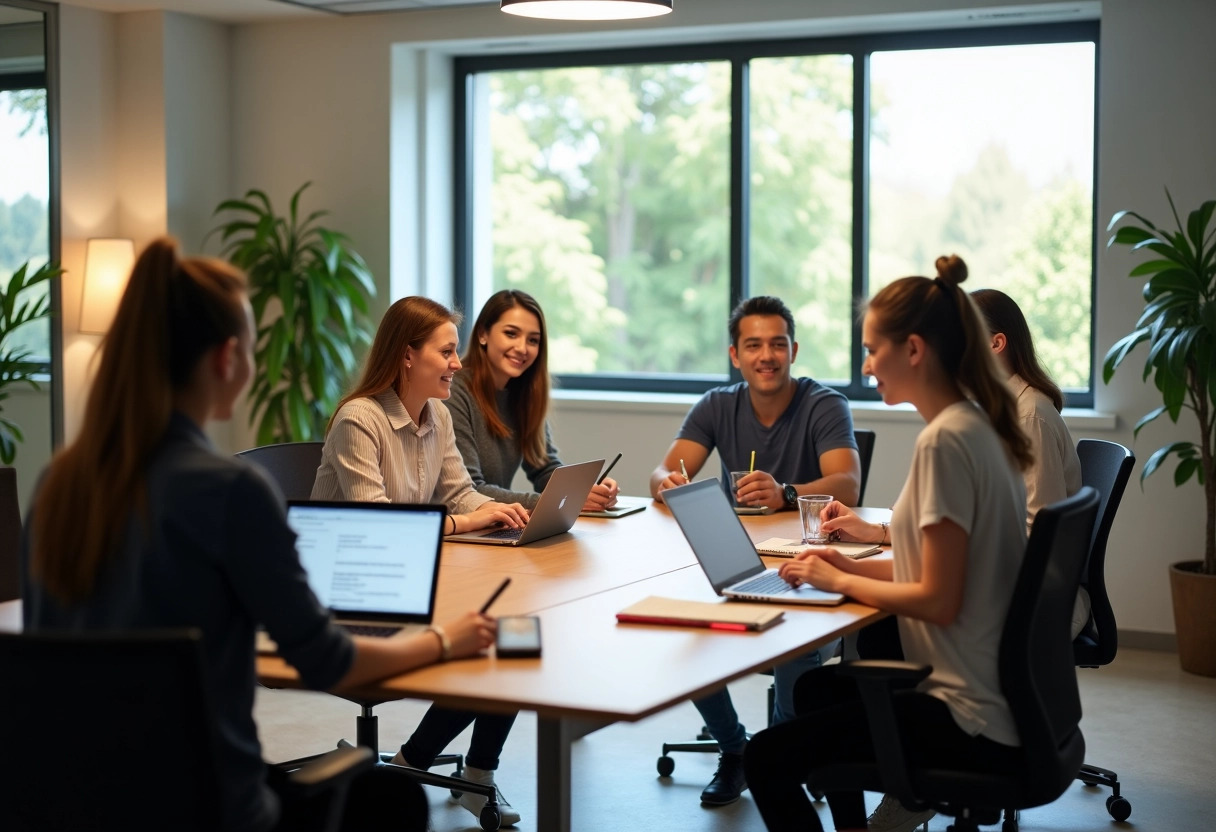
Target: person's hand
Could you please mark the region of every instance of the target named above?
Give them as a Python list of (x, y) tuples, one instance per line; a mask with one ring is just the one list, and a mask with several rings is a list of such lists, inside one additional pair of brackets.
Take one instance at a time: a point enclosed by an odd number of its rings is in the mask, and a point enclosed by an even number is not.
[(872, 542), (878, 539), (882, 533), (881, 527), (863, 520), (851, 509), (838, 501), (834, 500), (821, 511), (821, 530), (829, 535), (836, 534), (836, 539), (849, 542)]
[(829, 547), (811, 552), (800, 553), (795, 559), (784, 563), (778, 569), (779, 576), (795, 587), (805, 583), (824, 591), (838, 591), (839, 581), (847, 572), (841, 565), (849, 559), (838, 551)]
[(668, 489), (677, 487), (688, 484), (690, 480), (682, 475), (679, 471), (671, 471), (660, 483), (658, 487), (658, 500), (663, 501), (662, 492)]
[(781, 485), (768, 473), (761, 471), (752, 471), (736, 482), (736, 500), (739, 505), (746, 506), (764, 506), (774, 510), (779, 510), (785, 507), (785, 503)]
[(492, 501), (479, 506), (474, 512), (461, 515), (453, 515), (457, 520), (459, 532), (473, 531), (496, 526), (503, 526), (513, 528), (521, 528), (527, 523), (529, 516), (528, 510), (518, 503), (505, 504)]
[(583, 507), (582, 511), (601, 511), (611, 507), (616, 504), (619, 488), (618, 484), (610, 478), (605, 478), (602, 482), (593, 486)]
[(449, 640), (450, 648), (449, 658), (453, 659), (474, 656), (490, 646), (494, 642), (497, 626), (496, 619), (471, 611), (458, 618), (445, 622), (442, 627)]

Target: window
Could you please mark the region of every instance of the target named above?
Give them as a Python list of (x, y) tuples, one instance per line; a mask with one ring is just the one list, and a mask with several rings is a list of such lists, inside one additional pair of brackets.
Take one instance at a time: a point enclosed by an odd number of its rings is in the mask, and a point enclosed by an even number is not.
[(1042, 360), (1076, 405), (1092, 405), (1093, 192), (1096, 23), (566, 54), (457, 59), (457, 300), (472, 319), (490, 293), (509, 286), (533, 293), (546, 311), (552, 343), (550, 369), (570, 388), (701, 392), (732, 377), (726, 352), (728, 311), (741, 297), (779, 295), (794, 312), (801, 349), (795, 371), (837, 387), (855, 398), (876, 398), (862, 375), (857, 303), (897, 276), (931, 273), (936, 255), (958, 252), (972, 268), (968, 288), (1001, 287), (1026, 311)]

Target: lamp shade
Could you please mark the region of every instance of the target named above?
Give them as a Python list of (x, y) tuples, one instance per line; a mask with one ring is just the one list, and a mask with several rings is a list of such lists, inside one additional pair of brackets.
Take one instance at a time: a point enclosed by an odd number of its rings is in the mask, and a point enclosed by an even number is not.
[(501, 0), (500, 10), (515, 15), (536, 18), (568, 20), (618, 20), (653, 17), (671, 13), (673, 0)]
[(87, 241), (85, 273), (79, 332), (94, 334), (105, 334), (112, 322), (135, 260), (134, 243), (132, 239), (110, 238), (92, 238)]

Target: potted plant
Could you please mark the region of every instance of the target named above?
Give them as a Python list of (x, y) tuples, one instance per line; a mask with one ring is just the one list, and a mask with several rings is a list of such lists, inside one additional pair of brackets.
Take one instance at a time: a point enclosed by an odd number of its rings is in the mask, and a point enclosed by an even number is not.
[(1216, 675), (1216, 443), (1216, 241), (1216, 229), (1208, 231), (1216, 208), (1216, 200), (1208, 201), (1189, 214), (1184, 228), (1168, 190), (1167, 194), (1177, 231), (1161, 229), (1139, 214), (1125, 210), (1114, 215), (1107, 230), (1120, 226), (1107, 245), (1124, 244), (1153, 257), (1130, 271), (1131, 278), (1147, 278), (1143, 292), (1145, 306), (1133, 331), (1116, 342), (1106, 355), (1103, 376), (1108, 383), (1117, 367), (1140, 342), (1148, 342), (1148, 353), (1142, 374), (1145, 381), (1151, 374), (1164, 402), (1136, 423), (1134, 434), (1164, 413), (1176, 424), (1184, 409), (1194, 414), (1199, 426), (1199, 441), (1174, 441), (1151, 454), (1141, 473), (1141, 483), (1171, 456), (1179, 459), (1173, 475), (1177, 487), (1195, 478), (1204, 490), (1205, 524), (1203, 560), (1172, 564), (1170, 575), (1180, 662), (1184, 670), (1209, 676)]
[(50, 302), (49, 291), (35, 297), (22, 297), (27, 291), (60, 275), (63, 271), (56, 264), (46, 263), (30, 274), (28, 261), (12, 274), (6, 286), (0, 293), (0, 462), (10, 466), (15, 459), (18, 444), (25, 440), (20, 427), (2, 413), (3, 403), (9, 396), (8, 387), (17, 384), (25, 384), (36, 390), (41, 389), (34, 375), (42, 370), (42, 363), (30, 361), (31, 351), (22, 345), (10, 345), (10, 336), (18, 329), (32, 322), (50, 317)]
[(257, 424), (257, 444), (320, 439), (357, 363), (357, 351), (370, 343), (374, 330), (369, 317), (368, 299), (375, 296), (375, 284), (364, 260), (351, 248), (349, 237), (316, 224), (328, 212), (314, 211), (301, 221), (297, 212), (301, 195), (310, 183), (306, 183), (293, 194), (287, 217), (276, 216), (269, 197), (261, 190), (249, 190), (242, 200), (225, 200), (214, 213), (230, 212), (236, 215), (211, 231), (221, 235), (224, 256), (247, 273), (257, 333), (255, 353), (256, 372), (251, 389), (250, 425)]

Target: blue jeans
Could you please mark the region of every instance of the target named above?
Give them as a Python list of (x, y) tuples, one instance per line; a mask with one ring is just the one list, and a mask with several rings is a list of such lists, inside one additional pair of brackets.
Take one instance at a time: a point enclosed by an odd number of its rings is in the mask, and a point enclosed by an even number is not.
[[(728, 689), (724, 688), (692, 702), (700, 714), (711, 737), (717, 742), (723, 753), (742, 753), (747, 740), (745, 727), (739, 720)], [(825, 646), (774, 668), (775, 698), (772, 719), (774, 725), (792, 719), (795, 715), (793, 692), (796, 681), (806, 671), (820, 667), (824, 659), (833, 656), (840, 641), (835, 641)]]
[(434, 760), (455, 737), (472, 723), (473, 731), (468, 752), (465, 756), (466, 765), (487, 770), (497, 770), (500, 754), (517, 714), (487, 714), (439, 707), (432, 704), (412, 735), (401, 748), (402, 756), (412, 765), (425, 770), (434, 764)]

